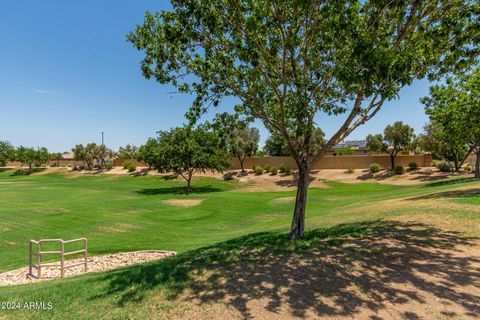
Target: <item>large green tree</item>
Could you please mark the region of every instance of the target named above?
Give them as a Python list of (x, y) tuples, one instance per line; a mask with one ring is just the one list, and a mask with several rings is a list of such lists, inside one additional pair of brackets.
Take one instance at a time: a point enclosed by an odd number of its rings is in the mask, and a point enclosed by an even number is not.
[(454, 157), (454, 162), (457, 172), (468, 155), (473, 152), (477, 157), (477, 161), (475, 167), (475, 177), (480, 178), (480, 69), (477, 70), (460, 75), (460, 76), (448, 78), (445, 84), (439, 84), (435, 85), (430, 88), (430, 95), (420, 100), (425, 104), (426, 112), (429, 116), (432, 124), (437, 129), (434, 133), (434, 138), (440, 143), (443, 148), (452, 152)]
[(382, 152), (387, 153), (390, 157), (392, 171), (395, 167), (395, 159), (400, 151), (410, 149), (412, 142), (414, 138), (414, 129), (401, 121), (397, 121), (392, 125), (388, 125), (384, 130), (384, 134), (368, 135), (366, 139), (367, 141), (367, 146), (371, 151), (376, 152)]
[[(135, 47), (145, 53), (141, 68), (146, 78), (154, 78), (161, 83), (174, 85), (181, 92), (194, 94), (196, 98), (188, 115), (195, 118), (208, 110), (209, 106), (217, 106), (224, 96), (234, 96), (240, 101), (234, 111), (261, 120), (269, 131), (280, 135), (284, 138), (299, 169), (296, 201), (291, 227), (291, 239), (303, 237), (310, 167), (332, 147), (378, 113), (385, 101), (396, 98), (401, 88), (426, 75), (432, 78), (455, 68), (461, 68), (473, 61), (478, 53), (480, 3), (476, 1), (444, 0), (413, 1), (407, 0), (390, 1), (262, 0), (171, 0), (172, 10), (155, 13), (147, 13), (143, 25), (138, 26), (127, 38)], [(337, 129), (315, 156), (310, 158), (316, 116), (320, 113), (332, 116), (346, 113)]]
[(14, 147), (7, 141), (0, 141), (0, 167), (2, 167), (6, 165), (8, 161), (12, 160), (14, 157)]
[(217, 171), (222, 171), (228, 166), (227, 155), (224, 148), (220, 147), (220, 140), (217, 133), (211, 130), (207, 130), (204, 126), (200, 126), (193, 128), (188, 126), (174, 128), (169, 131), (160, 131), (157, 139), (158, 143), (156, 146), (157, 149), (155, 153), (156, 157), (153, 167), (161, 172), (173, 171), (187, 181), (187, 192), (190, 191), (192, 177), (195, 172), (204, 172), (208, 170)]

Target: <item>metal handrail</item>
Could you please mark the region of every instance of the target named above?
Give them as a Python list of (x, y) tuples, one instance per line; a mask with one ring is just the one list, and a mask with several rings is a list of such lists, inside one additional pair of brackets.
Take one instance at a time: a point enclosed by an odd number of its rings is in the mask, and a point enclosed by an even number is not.
[[(61, 278), (64, 278), (65, 273), (65, 269), (68, 268), (84, 264), (85, 273), (88, 269), (88, 242), (87, 238), (79, 238), (77, 239), (69, 240), (65, 241), (62, 239), (52, 239), (30, 240), (29, 245), (29, 275), (33, 276), (33, 268), (37, 269), (37, 278), (41, 278), (41, 273), (42, 267), (61, 267)], [(60, 264), (42, 264), (42, 255), (46, 254), (60, 254), (61, 259)], [(71, 265), (65, 265), (65, 256), (76, 254), (80, 253), (84, 253), (84, 262), (78, 263)], [(61, 244), (61, 251), (41, 251), (42, 243), (51, 243), (53, 242), (57, 242)], [(83, 241), (84, 245), (83, 249), (65, 252), (65, 244), (74, 243)], [(33, 264), (33, 256), (37, 256), (37, 264)], [(33, 252), (33, 245), (37, 245), (37, 249), (36, 252)]]

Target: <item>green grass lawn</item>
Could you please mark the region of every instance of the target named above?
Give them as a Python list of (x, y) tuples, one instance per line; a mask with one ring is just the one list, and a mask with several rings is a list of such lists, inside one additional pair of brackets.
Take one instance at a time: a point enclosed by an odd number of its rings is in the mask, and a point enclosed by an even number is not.
[[(366, 183), (351, 185), (329, 182), (329, 189), (310, 189), (307, 211), (307, 239), (292, 243), (286, 239), (294, 203), (288, 200), (296, 194), (292, 191), (280, 192), (243, 192), (239, 182), (204, 178), (195, 180), (192, 194), (184, 194), (183, 182), (159, 177), (139, 177), (104, 175), (75, 177), (56, 173), (33, 176), (14, 176), (11, 171), (0, 172), (0, 272), (27, 265), (28, 239), (88, 237), (90, 254), (148, 249), (174, 250), (180, 253), (177, 257), (139, 267), (130, 267), (101, 274), (93, 274), (52, 282), (0, 288), (0, 301), (53, 301), (55, 309), (48, 311), (0, 311), (0, 317), (77, 318), (94, 319), (97, 310), (105, 310), (107, 318), (138, 318), (151, 317), (155, 310), (177, 308), (176, 303), (168, 299), (191, 287), (192, 273), (213, 269), (216, 263), (236, 260), (245, 246), (270, 252), (301, 252), (309, 249), (309, 244), (320, 239), (333, 239), (346, 236), (362, 236), (385, 228), (382, 221), (391, 217), (410, 216), (415, 219), (423, 215), (429, 202), (443, 201), (452, 205), (438, 206), (427, 213), (459, 219), (465, 225), (478, 225), (480, 216), (477, 211), (468, 209), (480, 205), (479, 198), (480, 182), (469, 179), (459, 179), (412, 186), (394, 186)], [(202, 199), (201, 204), (191, 207), (170, 206), (162, 201), (170, 199)], [(391, 202), (405, 198), (404, 205), (387, 205)], [(160, 291), (166, 299), (157, 298)], [(469, 187), (468, 191), (458, 191), (463, 187)], [(465, 234), (476, 232), (466, 228)]]

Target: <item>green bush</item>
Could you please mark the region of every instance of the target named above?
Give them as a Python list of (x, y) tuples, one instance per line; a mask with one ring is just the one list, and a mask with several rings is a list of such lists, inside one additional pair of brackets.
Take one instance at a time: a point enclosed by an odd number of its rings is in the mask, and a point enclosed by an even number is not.
[(256, 172), (256, 168), (259, 166), (255, 164), (252, 166), (252, 170), (255, 172)]
[(463, 168), (465, 169), (463, 170), (470, 171), (468, 172), (472, 171), (472, 169), (471, 165), (467, 163), (468, 164), (465, 164)]
[(272, 166), (268, 164), (265, 164), (264, 167), (265, 171), (268, 172), (269, 172)]
[(436, 163), (436, 166), (440, 171), (445, 172), (449, 172), (451, 171), (451, 167), (449, 163), (446, 161), (440, 161)]
[(379, 164), (377, 163), (372, 163), (371, 165), (370, 163), (369, 169), (370, 167), (370, 171), (371, 173), (375, 173), (379, 172), (381, 168)]
[(409, 169), (413, 171), (413, 170), (417, 170), (418, 168), (418, 164), (415, 162), (410, 162), (408, 165)]
[(426, 168), (424, 171), (424, 174), (427, 175), (431, 175), (432, 174), (432, 170), (430, 168)]
[(279, 170), (275, 167), (273, 165), (270, 169), (271, 174), (273, 175), (277, 175), (278, 171)]
[(137, 167), (135, 164), (131, 163), (130, 163), (127, 168), (128, 172), (134, 172), (137, 168)]
[(255, 173), (258, 175), (262, 175), (264, 173), (264, 169), (260, 166), (256, 166), (255, 169)]
[(400, 175), (405, 173), (405, 168), (401, 165), (397, 165), (396, 167), (395, 165), (394, 172), (396, 175)]
[(105, 164), (105, 169), (108, 170), (109, 170), (113, 169), (113, 163), (110, 162)]
[(124, 163), (123, 164), (123, 169), (128, 169), (129, 167), (132, 163), (130, 162), (126, 162)]
[(285, 175), (290, 175), (291, 173), (291, 169), (285, 164), (281, 164), (279, 168), (279, 172), (282, 173), (287, 174)]
[(354, 173), (355, 171), (355, 167), (353, 165), (349, 165), (347, 170), (346, 172), (350, 174)]

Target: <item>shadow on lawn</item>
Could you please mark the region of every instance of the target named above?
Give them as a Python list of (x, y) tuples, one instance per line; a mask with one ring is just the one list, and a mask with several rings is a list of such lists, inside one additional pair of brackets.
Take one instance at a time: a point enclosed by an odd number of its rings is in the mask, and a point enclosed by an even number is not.
[[(207, 247), (189, 251), (153, 264), (141, 265), (108, 273), (102, 279), (107, 285), (106, 292), (91, 299), (100, 299), (106, 296), (118, 297), (119, 305), (141, 301), (150, 290), (163, 289), (167, 299), (179, 298), (185, 301), (210, 302), (224, 302), (234, 307), (245, 319), (253, 317), (246, 303), (259, 298), (262, 302), (261, 311), (276, 313), (287, 310), (290, 317), (304, 317), (307, 311), (318, 317), (354, 316), (366, 309), (373, 313), (389, 308), (412, 302), (428, 304), (423, 297), (427, 294), (448, 304), (460, 306), (467, 317), (480, 317), (479, 292), (465, 292), (462, 287), (480, 287), (480, 268), (471, 266), (480, 264), (480, 258), (473, 256), (457, 256), (451, 253), (457, 245), (471, 244), (475, 238), (460, 237), (456, 232), (446, 232), (424, 224), (381, 221), (363, 223), (343, 224), (330, 228), (307, 232), (303, 240), (291, 242), (285, 233), (256, 233)], [(422, 316), (407, 308), (399, 317), (414, 319)], [(178, 296), (188, 288), (188, 293)]]
[(430, 194), (420, 196), (412, 198), (409, 198), (409, 200), (420, 200), (429, 199), (450, 198), (465, 198), (480, 197), (480, 188), (475, 188), (471, 189), (455, 190), (441, 192)]
[(224, 191), (223, 189), (217, 188), (210, 186), (202, 186), (198, 187), (192, 186), (188, 191), (186, 186), (178, 187), (155, 188), (142, 189), (135, 192), (144, 195), (152, 195), (175, 194), (190, 194), (207, 193)]
[(34, 173), (37, 173), (42, 172), (46, 170), (46, 168), (32, 168), (31, 172), (29, 169), (18, 169), (14, 171), (14, 172), (9, 175), (11, 176), (26, 176), (30, 175)]

